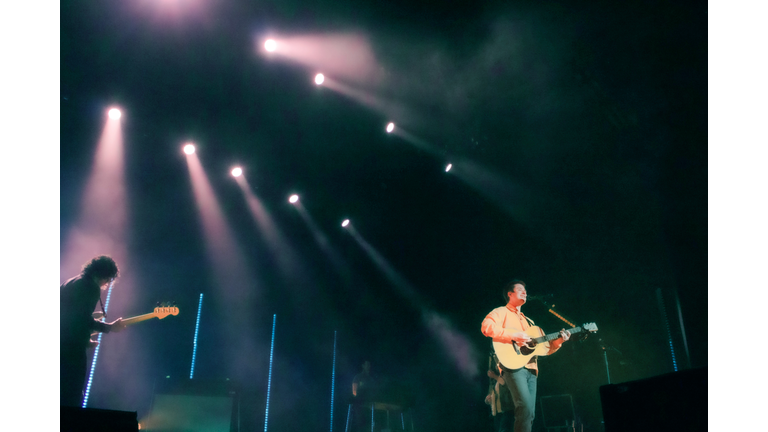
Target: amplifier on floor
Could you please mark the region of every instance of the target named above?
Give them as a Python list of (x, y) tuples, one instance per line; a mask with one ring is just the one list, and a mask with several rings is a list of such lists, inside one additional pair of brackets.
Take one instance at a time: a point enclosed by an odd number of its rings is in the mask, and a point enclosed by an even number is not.
[(228, 381), (214, 381), (182, 379), (173, 380), (167, 379), (157, 385), (153, 398), (150, 414), (145, 418), (140, 420), (141, 430), (153, 432), (198, 432), (221, 431), (240, 432), (239, 391)]
[(138, 427), (137, 412), (129, 412), (90, 408), (68, 407), (62, 406), (60, 409), (60, 432), (67, 432), (101, 431), (122, 432), (138, 432)]
[(626, 432), (656, 430), (689, 431), (706, 431), (708, 426), (707, 407), (707, 368), (702, 368), (676, 372), (641, 380), (609, 385), (600, 387), (600, 393), (606, 432)]

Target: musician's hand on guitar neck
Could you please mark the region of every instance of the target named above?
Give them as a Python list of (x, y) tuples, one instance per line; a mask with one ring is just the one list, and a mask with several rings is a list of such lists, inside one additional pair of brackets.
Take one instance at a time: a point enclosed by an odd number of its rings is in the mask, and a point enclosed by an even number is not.
[(559, 348), (565, 341), (569, 340), (570, 336), (571, 336), (570, 332), (564, 329), (560, 329), (562, 330), (559, 333), (560, 337), (552, 342), (552, 344), (555, 348)]
[(118, 318), (118, 319), (109, 324), (110, 328), (110, 332), (119, 332), (123, 330), (126, 326), (125, 322), (123, 322), (122, 318)]
[(98, 340), (96, 340), (90, 339), (88, 345), (87, 349), (95, 349), (99, 344)]

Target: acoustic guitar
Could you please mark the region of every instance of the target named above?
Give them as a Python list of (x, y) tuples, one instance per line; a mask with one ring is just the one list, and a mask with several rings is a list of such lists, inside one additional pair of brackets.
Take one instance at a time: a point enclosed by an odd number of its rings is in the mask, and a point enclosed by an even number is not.
[[(516, 342), (509, 343), (493, 341), (493, 348), (500, 363), (508, 369), (519, 369), (529, 362), (530, 358), (534, 356), (544, 356), (548, 355), (550, 347), (550, 342), (561, 337), (559, 332), (549, 334), (545, 335), (542, 329), (536, 326), (532, 326), (524, 331), (532, 339), (527, 344), (519, 346)], [(589, 323), (579, 327), (567, 329), (572, 336), (584, 333), (593, 333), (598, 330), (595, 323)]]

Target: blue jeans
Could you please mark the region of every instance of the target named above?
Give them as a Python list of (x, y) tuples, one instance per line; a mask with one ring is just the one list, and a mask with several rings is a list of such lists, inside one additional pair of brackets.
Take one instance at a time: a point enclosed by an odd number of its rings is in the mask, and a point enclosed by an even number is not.
[(537, 384), (537, 376), (527, 368), (522, 368), (514, 370), (510, 370), (503, 368), (503, 377), (507, 387), (511, 393), (514, 406), (514, 432), (531, 432), (532, 426), (535, 415), (535, 407)]

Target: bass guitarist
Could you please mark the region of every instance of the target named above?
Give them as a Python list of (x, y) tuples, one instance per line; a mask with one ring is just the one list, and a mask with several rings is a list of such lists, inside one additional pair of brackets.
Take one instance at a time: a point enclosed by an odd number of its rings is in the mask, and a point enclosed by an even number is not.
[[(521, 359), (525, 362), (516, 368), (509, 368), (504, 365), (505, 361), (500, 355), (502, 376), (511, 395), (514, 405), (514, 432), (530, 432), (534, 421), (538, 371), (537, 360), (537, 355), (529, 354), (530, 358), (526, 358), (526, 353), (533, 353), (532, 345), (534, 341), (529, 333), (539, 329), (534, 327), (533, 321), (522, 313), (521, 308), (526, 302), (527, 298), (526, 286), (522, 280), (513, 280), (504, 287), (503, 294), (507, 304), (493, 310), (486, 316), (481, 325), (482, 333), (497, 343), (514, 347), (519, 356), (506, 364), (515, 364), (516, 360)], [(560, 338), (539, 344), (534, 350), (539, 355), (549, 355), (558, 350), (564, 342), (570, 338), (570, 333), (564, 329), (560, 331)], [(533, 334), (534, 337), (545, 336), (541, 334)]]
[(70, 279), (60, 286), (60, 406), (81, 406), (87, 370), (87, 361), (86, 348), (95, 346), (95, 342), (90, 340), (91, 332), (117, 332), (125, 329), (125, 324), (121, 318), (109, 323), (102, 322), (93, 318), (92, 314), (98, 302), (101, 302), (100, 291), (105, 289), (119, 274), (118, 266), (110, 256), (97, 256), (85, 264), (80, 274)]

